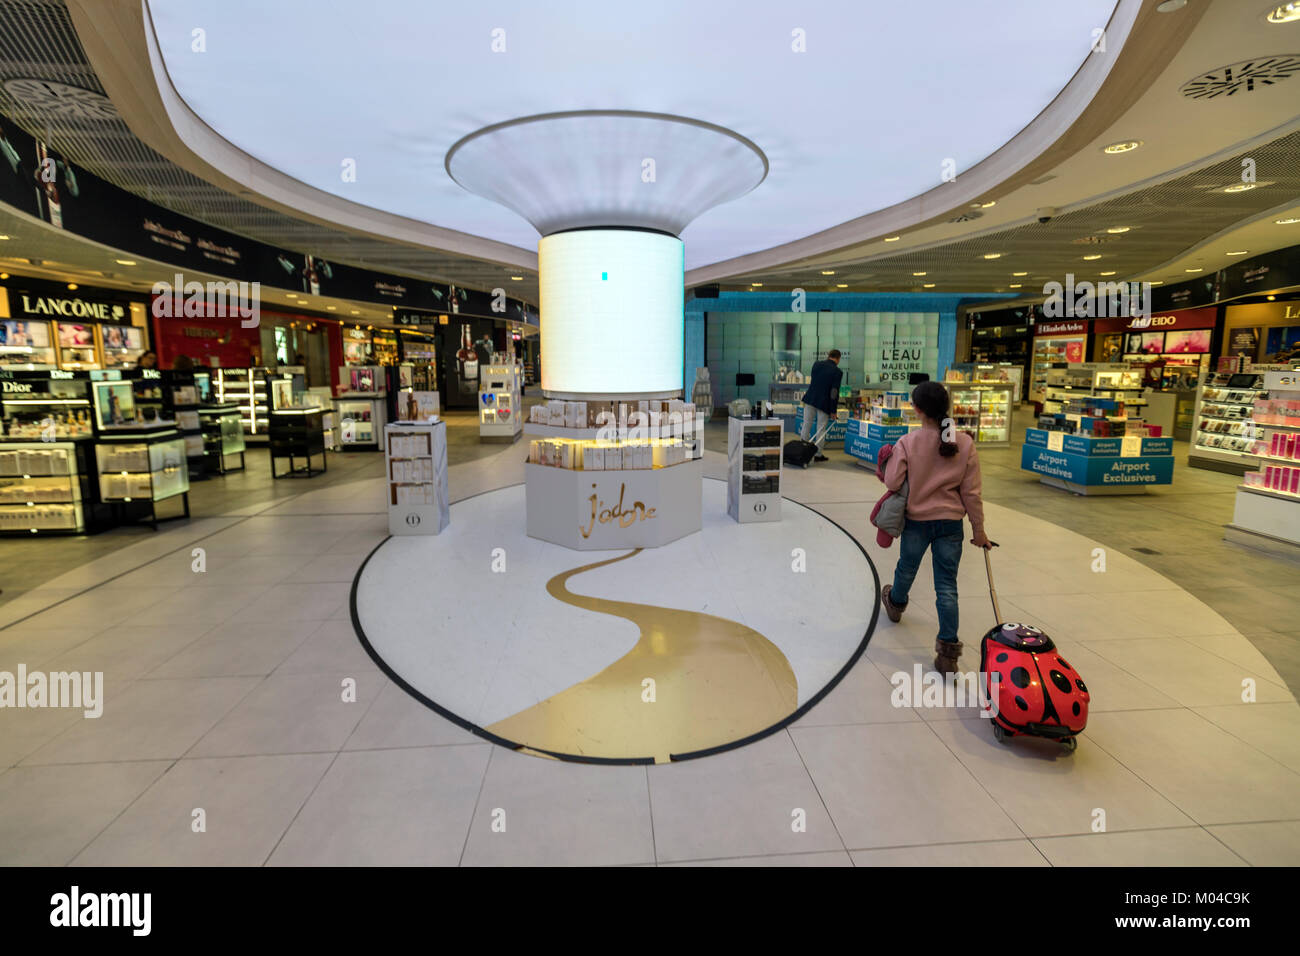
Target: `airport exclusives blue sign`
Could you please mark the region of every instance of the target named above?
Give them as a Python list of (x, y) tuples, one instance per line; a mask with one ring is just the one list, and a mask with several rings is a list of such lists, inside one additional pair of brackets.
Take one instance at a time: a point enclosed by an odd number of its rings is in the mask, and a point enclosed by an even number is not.
[(1021, 468), (1040, 475), (1084, 486), (1122, 486), (1171, 484), (1174, 461), (1172, 455), (1145, 457), (1123, 457), (1074, 454), (1054, 451), (1027, 443), (1022, 448)]
[[(1063, 434), (1062, 439), (1062, 452), (1075, 455), (1120, 457), (1122, 449), (1122, 438), (1095, 438), (1079, 435)], [(1162, 456), (1172, 455), (1172, 438), (1141, 438), (1141, 457)], [(1044, 448), (1048, 447), (1050, 434), (1047, 430), (1029, 428), (1026, 432), (1025, 444)]]
[[(829, 433), (826, 439), (827, 443), (839, 442), (845, 440), (848, 422), (831, 421)], [(802, 428), (803, 412), (803, 407), (802, 404), (796, 413), (794, 429), (797, 436)], [(817, 423), (814, 420), (814, 429)]]
[(851, 419), (846, 428), (844, 451), (849, 455), (872, 465), (876, 464), (879, 451), (884, 445), (896, 442), (909, 431), (908, 426), (885, 426)]

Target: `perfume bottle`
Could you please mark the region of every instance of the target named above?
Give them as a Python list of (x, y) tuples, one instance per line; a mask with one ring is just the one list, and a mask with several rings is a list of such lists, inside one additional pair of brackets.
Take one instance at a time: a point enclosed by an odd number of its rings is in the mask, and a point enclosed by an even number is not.
[(471, 340), (469, 326), (462, 326), (461, 337), (462, 341), (461, 347), (457, 353), (457, 362), (461, 377), (463, 381), (476, 381), (478, 377), (478, 356)]
[[(38, 190), (38, 205), (43, 200), (46, 208), (48, 221), (56, 228), (63, 228), (61, 209), (61, 194), (56, 180), (57, 174), (57, 166), (48, 155), (45, 144), (37, 140), (38, 167), (35, 174), (39, 183)], [(51, 171), (50, 178), (46, 178), (46, 168)]]

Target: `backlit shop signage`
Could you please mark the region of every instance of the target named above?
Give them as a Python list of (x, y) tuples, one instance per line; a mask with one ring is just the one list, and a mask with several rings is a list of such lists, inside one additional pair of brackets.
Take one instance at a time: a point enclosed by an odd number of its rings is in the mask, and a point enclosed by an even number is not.
[(1214, 307), (1159, 313), (1148, 316), (1139, 316), (1128, 319), (1097, 320), (1094, 324), (1094, 333), (1109, 333), (1125, 331), (1214, 328), (1217, 320), (1217, 312)]
[(1034, 336), (1059, 335), (1086, 334), (1088, 327), (1087, 322), (1081, 321), (1066, 321), (1064, 322), (1056, 322), (1040, 323), (1034, 326)]
[(21, 292), (17, 296), (20, 310), (25, 317), (76, 319), (105, 322), (120, 321), (124, 319), (127, 311), (125, 305), (83, 299), (76, 297), (43, 296), (27, 292)]

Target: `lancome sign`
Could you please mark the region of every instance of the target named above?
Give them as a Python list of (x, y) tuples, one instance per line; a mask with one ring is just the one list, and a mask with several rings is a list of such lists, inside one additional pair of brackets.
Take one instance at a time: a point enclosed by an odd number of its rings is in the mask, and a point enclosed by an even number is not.
[(61, 319), (99, 322), (127, 322), (129, 311), (125, 304), (92, 300), (79, 297), (63, 297), (23, 291), (11, 296), (11, 304), (16, 306), (15, 311), (27, 318)]

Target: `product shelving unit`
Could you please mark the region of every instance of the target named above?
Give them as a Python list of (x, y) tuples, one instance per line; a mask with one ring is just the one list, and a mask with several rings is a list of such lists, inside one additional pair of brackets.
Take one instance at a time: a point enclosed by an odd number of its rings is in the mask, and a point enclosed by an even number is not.
[(1255, 401), (1265, 397), (1264, 374), (1247, 372), (1209, 375), (1198, 388), (1196, 394), (1193, 439), (1188, 455), (1188, 466), (1242, 475), (1255, 467), (1255, 458), (1248, 454), (1255, 441), (1250, 432)]
[(1044, 414), (1070, 414), (1070, 404), (1080, 404), (1088, 398), (1110, 399), (1124, 403), (1127, 411), (1143, 408), (1147, 404), (1143, 395), (1142, 372), (1123, 364), (1107, 363), (1081, 363), (1064, 369), (1054, 369), (1049, 372), (1042, 401)]
[(951, 412), (956, 428), (969, 434), (978, 444), (994, 447), (1008, 447), (1010, 443), (1013, 386), (1009, 384), (950, 384)]
[(860, 464), (873, 470), (877, 468), (879, 452), (884, 445), (894, 443), (920, 425), (907, 393), (883, 391), (872, 388), (872, 404), (866, 413), (866, 417), (850, 420), (844, 450)]
[(87, 465), (92, 443), (89, 439), (52, 442), (20, 438), (0, 438), (0, 534), (21, 536), (84, 533), (87, 529), (87, 512), (90, 507), (91, 495)]
[(265, 381), (255, 368), (214, 369), (215, 378), (213, 383), (217, 402), (221, 404), (234, 403), (239, 406), (242, 424), (247, 438), (254, 441), (264, 441), (269, 407)]
[[(1058, 366), (1076, 366), (1081, 363), (1087, 338), (1086, 334), (1038, 336), (1033, 339), (1029, 393), (1030, 401), (1044, 402), (1049, 373)], [(1074, 361), (1070, 361), (1073, 356), (1079, 357)]]
[(739, 523), (781, 521), (781, 496), (783, 425), (780, 419), (743, 419), (732, 417), (728, 421), (728, 472), (727, 505), (728, 514)]
[(389, 424), (384, 428), (389, 526), (390, 535), (438, 534), (449, 522), (449, 497), (445, 422), (428, 422), (404, 421)]
[[(1238, 486), (1232, 523), (1225, 528), (1225, 540), (1294, 559), (1300, 556), (1300, 450), (1300, 374), (1300, 370), (1264, 372), (1263, 384), (1268, 399), (1255, 408), (1252, 421), (1255, 444), (1250, 459), (1257, 463), (1258, 470), (1245, 475), (1243, 484)], [(1274, 448), (1275, 436), (1278, 441), (1290, 443), (1292, 455)], [(1266, 403), (1287, 405), (1285, 409), (1267, 410)]]
[(479, 365), (479, 433), (481, 442), (501, 442), (512, 443), (518, 439), (523, 429), (522, 398), (520, 383), (520, 368), (516, 365)]
[[(273, 478), (309, 478), (326, 471), (325, 438), (322, 409), (314, 406), (299, 408), (278, 408), (270, 413), (268, 424), (268, 445)], [(287, 470), (277, 472), (277, 463), (287, 461)]]
[[(96, 441), (95, 452), (100, 500), (113, 508), (119, 521), (145, 520), (156, 529), (159, 522), (189, 516), (189, 475), (186, 463), (185, 441), (171, 425), (101, 431)], [(184, 514), (159, 517), (157, 504), (180, 496)]]
[(339, 424), (340, 447), (344, 451), (379, 450), (387, 419), (387, 397), (384, 368), (376, 366), (352, 366), (339, 368), (339, 376), (347, 389), (334, 400), (334, 412)]
[[(239, 406), (233, 403), (219, 405), (209, 405), (201, 407), (198, 412), (204, 447), (204, 464), (207, 474), (224, 474), (231, 471), (243, 471), (245, 464), (244, 457), (246, 446)], [(235, 455), (240, 456), (237, 468), (227, 464), (227, 459)]]

